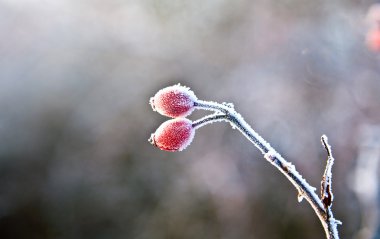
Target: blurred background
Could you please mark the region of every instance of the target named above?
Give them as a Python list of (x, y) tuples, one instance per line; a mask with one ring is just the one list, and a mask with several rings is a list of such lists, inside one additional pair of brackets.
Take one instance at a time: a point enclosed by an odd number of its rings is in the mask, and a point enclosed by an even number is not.
[[(367, 32), (377, 27), (376, 13), (368, 13), (374, 1), (356, 0), (311, 1), (289, 0), (197, 0), (187, 1), (165, 0), (0, 0), (0, 239), (37, 238), (129, 238), (133, 239), (252, 238), (280, 239), (287, 238), (324, 238), (324, 232), (317, 217), (307, 202), (298, 203), (296, 190), (240, 133), (224, 123), (210, 125), (197, 131), (194, 141), (185, 151), (178, 153), (162, 152), (148, 143), (149, 136), (166, 118), (151, 110), (148, 101), (160, 88), (178, 83), (191, 87), (199, 99), (234, 103), (237, 111), (287, 159), (295, 164), (298, 170), (318, 191), (327, 156), (320, 142), (320, 135), (327, 134), (336, 160), (333, 168), (334, 214), (344, 224), (338, 228), (342, 239), (380, 239), (379, 218), (380, 100), (380, 55), (375, 38), (366, 39)], [(188, 118), (194, 120), (203, 116), (206, 112), (197, 111)]]

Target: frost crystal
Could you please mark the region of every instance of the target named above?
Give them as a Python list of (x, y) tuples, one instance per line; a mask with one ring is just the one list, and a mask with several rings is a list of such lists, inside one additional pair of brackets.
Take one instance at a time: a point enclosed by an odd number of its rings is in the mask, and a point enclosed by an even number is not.
[(304, 197), (300, 192), (297, 197), (298, 202), (301, 203), (303, 201)]
[(222, 105), (224, 105), (228, 107), (228, 108), (232, 108), (233, 109), (234, 108), (234, 104), (232, 103), (223, 102)]

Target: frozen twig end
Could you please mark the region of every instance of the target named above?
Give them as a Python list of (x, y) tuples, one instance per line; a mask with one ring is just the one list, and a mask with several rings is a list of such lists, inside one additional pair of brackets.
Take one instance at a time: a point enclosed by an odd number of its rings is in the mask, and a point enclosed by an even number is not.
[(321, 200), (326, 208), (330, 207), (332, 204), (333, 199), (332, 186), (332, 166), (334, 162), (334, 157), (333, 159), (331, 151), (331, 147), (328, 143), (328, 139), (326, 135), (322, 135), (321, 139), (322, 145), (323, 145), (327, 152), (328, 157), (325, 170), (322, 178), (321, 185)]

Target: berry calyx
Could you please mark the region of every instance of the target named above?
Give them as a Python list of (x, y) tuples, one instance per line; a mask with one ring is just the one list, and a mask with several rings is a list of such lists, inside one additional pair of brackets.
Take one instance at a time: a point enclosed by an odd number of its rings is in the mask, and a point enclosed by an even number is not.
[(192, 141), (194, 137), (195, 131), (194, 126), (193, 128), (192, 123), (189, 119), (183, 118), (172, 119), (167, 121), (160, 125), (156, 132), (152, 134), (149, 140), (151, 144), (163, 150), (170, 151), (181, 151), (187, 147)]
[(193, 92), (187, 87), (178, 84), (171, 86), (167, 87), (157, 92), (154, 97), (150, 98), (150, 105), (152, 106), (153, 110), (158, 112), (163, 115), (174, 118), (179, 117), (185, 117), (191, 114), (195, 108), (195, 103), (197, 100), (197, 98)]

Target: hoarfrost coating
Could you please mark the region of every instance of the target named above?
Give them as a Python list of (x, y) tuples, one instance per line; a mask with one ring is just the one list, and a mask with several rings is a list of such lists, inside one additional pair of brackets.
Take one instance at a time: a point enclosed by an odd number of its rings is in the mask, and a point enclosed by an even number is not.
[(176, 119), (172, 119), (165, 122), (158, 128), (154, 134), (152, 134), (149, 140), (152, 144), (162, 150), (171, 151), (181, 151), (187, 147), (192, 141), (194, 137), (195, 131), (191, 121), (185, 118), (178, 118)]
[(153, 110), (158, 112), (163, 115), (174, 118), (179, 117), (185, 117), (189, 115), (193, 112), (195, 103), (197, 98), (193, 92), (187, 87), (178, 84), (176, 85), (170, 86), (162, 89), (157, 92), (154, 97), (150, 98), (150, 104)]
[[(233, 128), (237, 128), (242, 134), (260, 150), (266, 160), (274, 166), (294, 185), (298, 192), (298, 200), (300, 203), (304, 197), (314, 210), (321, 222), (327, 238), (330, 239), (338, 239), (337, 222), (333, 215), (331, 208), (332, 195), (331, 188), (331, 168), (333, 163), (333, 159), (331, 153), (331, 148), (327, 141), (327, 138), (324, 134), (321, 139), (324, 146), (328, 154), (328, 158), (326, 167), (322, 182), (322, 192), (327, 192), (320, 199), (315, 192), (316, 189), (309, 184), (296, 169), (294, 165), (286, 160), (265, 140), (255, 131), (251, 127), (240, 114), (236, 112), (232, 104), (223, 102), (222, 105), (216, 102), (197, 100), (193, 102), (193, 106), (198, 109), (213, 111), (215, 112), (192, 123), (188, 120), (183, 118), (173, 119), (176, 120), (182, 120), (190, 127), (192, 132), (201, 127), (214, 122), (225, 121), (230, 123)], [(176, 126), (167, 132), (165, 130), (170, 127), (164, 126), (168, 123), (166, 121), (156, 132), (157, 135), (162, 135), (162, 145), (158, 145), (155, 135), (151, 135), (152, 143), (164, 150), (174, 151), (184, 149), (192, 141), (193, 133), (189, 134), (177, 140)], [(174, 96), (172, 104), (182, 104)], [(167, 142), (171, 145), (174, 141), (175, 147), (168, 147)], [(182, 139), (187, 137), (192, 139), (187, 142)], [(187, 134), (187, 130), (183, 131)], [(184, 147), (181, 146), (183, 142)], [(178, 148), (177, 143), (180, 145)], [(172, 96), (167, 97), (171, 98)]]

